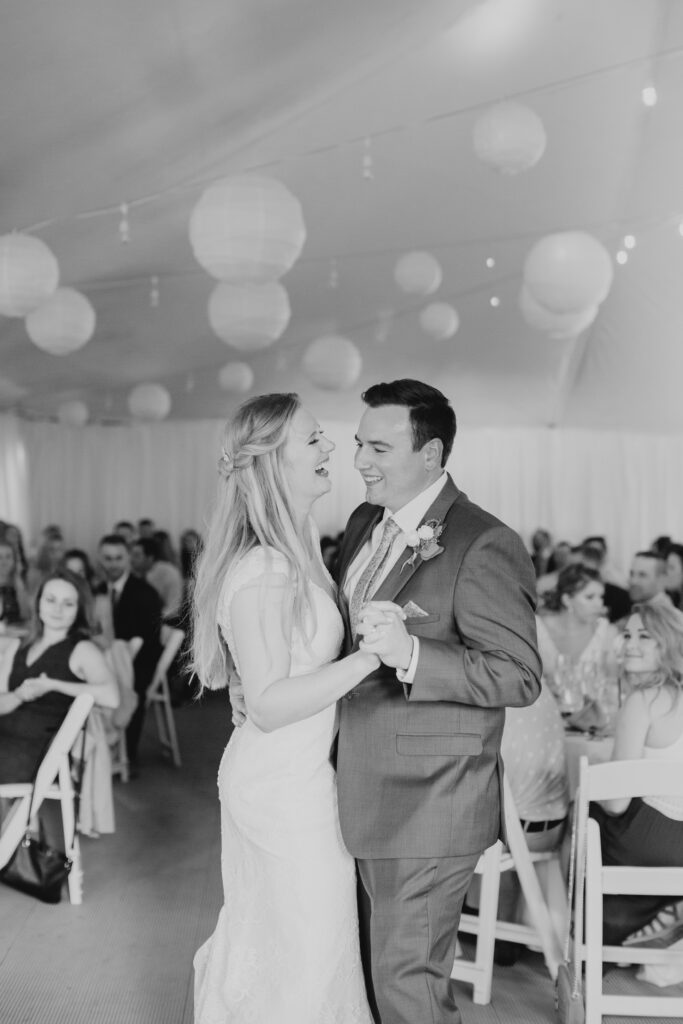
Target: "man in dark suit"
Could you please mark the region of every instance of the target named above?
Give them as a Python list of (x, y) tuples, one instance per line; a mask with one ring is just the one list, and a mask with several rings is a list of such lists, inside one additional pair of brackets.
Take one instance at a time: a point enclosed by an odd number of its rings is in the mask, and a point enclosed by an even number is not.
[(367, 487), (367, 500), (350, 517), (340, 555), (340, 597), (346, 620), (346, 653), (360, 644), (379, 655), (383, 664), (340, 702), (337, 766), (340, 821), (345, 844), (357, 860), (360, 883), (361, 940), (370, 1002), (381, 1024), (454, 1024), (461, 1019), (451, 992), (450, 974), (462, 904), (480, 854), (502, 834), (502, 767), (500, 747), (506, 707), (531, 705), (540, 692), (541, 665), (536, 647), (534, 571), (520, 536), (467, 499), (444, 470), (455, 434), (455, 415), (444, 395), (419, 381), (403, 380), (374, 386), (362, 396), (367, 406), (358, 429), (356, 463)]
[(131, 764), (135, 765), (145, 712), (145, 698), (147, 689), (151, 683), (156, 665), (161, 653), (161, 600), (156, 590), (144, 580), (131, 574), (129, 550), (123, 538), (114, 533), (101, 538), (98, 550), (99, 559), (107, 581), (100, 589), (100, 593), (107, 596), (110, 602), (113, 636), (118, 639), (129, 640), (137, 636), (143, 641), (134, 659), (134, 687), (138, 697), (138, 705), (126, 730), (127, 751)]

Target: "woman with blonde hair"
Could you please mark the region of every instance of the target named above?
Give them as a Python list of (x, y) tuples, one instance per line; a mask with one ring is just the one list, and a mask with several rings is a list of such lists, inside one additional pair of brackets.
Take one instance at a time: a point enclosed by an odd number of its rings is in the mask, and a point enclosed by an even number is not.
[[(612, 760), (657, 759), (679, 762), (683, 771), (683, 629), (681, 613), (672, 607), (644, 603), (635, 605), (622, 635), (623, 684), (630, 692), (617, 718)], [(683, 866), (683, 801), (672, 798), (612, 799), (591, 806), (591, 816), (597, 819), (601, 830), (603, 862), (608, 865)], [(675, 900), (672, 896), (619, 896), (604, 897), (604, 940), (606, 944), (618, 944), (648, 923), (661, 908)], [(678, 927), (683, 938), (683, 925), (679, 920)]]
[(294, 393), (259, 396), (244, 403), (228, 425), (219, 464), (219, 493), (197, 570), (193, 639), (194, 669), (203, 687), (226, 687), (233, 661), (242, 681), (248, 719), (231, 737), (218, 771), (222, 815), (222, 871), (225, 902), (214, 933), (195, 957), (195, 1023), (270, 1024), (276, 1016), (280, 1024), (372, 1024), (363, 983), (359, 949), (354, 862), (343, 846), (339, 830), (334, 773), (328, 757), (335, 730), (335, 702), (379, 666), (378, 657), (361, 650), (337, 661), (343, 638), (343, 624), (331, 578), (323, 565), (317, 531), (310, 515), (313, 502), (330, 490), (327, 462), (334, 447)]

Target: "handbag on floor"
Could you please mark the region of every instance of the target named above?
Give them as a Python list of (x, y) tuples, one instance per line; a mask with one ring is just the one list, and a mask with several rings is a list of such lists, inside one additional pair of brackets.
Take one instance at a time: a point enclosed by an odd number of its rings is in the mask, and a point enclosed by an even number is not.
[[(60, 902), (62, 889), (72, 867), (72, 859), (65, 852), (50, 846), (46, 841), (43, 823), (39, 820), (39, 836), (32, 835), (28, 829), (11, 859), (0, 873), (0, 880), (6, 885), (49, 904), (56, 904)], [(83, 758), (85, 743), (85, 729), (77, 778), (74, 783), (75, 805), (75, 822), (74, 843), (76, 839), (80, 807), (80, 796), (83, 772)], [(33, 800), (35, 790), (34, 786), (31, 796), (27, 821), (30, 825)]]
[[(573, 817), (568, 892), (568, 914), (564, 948), (564, 961), (559, 966), (555, 986), (555, 1006), (559, 1024), (585, 1024), (585, 1011), (582, 986), (579, 947), (582, 931), (582, 916), (583, 899), (577, 902), (579, 906), (575, 923), (575, 933), (572, 959), (569, 958), (572, 904), (574, 892), (577, 827), (577, 808), (575, 803)], [(580, 892), (583, 885), (583, 872), (579, 870), (576, 882), (577, 892)]]

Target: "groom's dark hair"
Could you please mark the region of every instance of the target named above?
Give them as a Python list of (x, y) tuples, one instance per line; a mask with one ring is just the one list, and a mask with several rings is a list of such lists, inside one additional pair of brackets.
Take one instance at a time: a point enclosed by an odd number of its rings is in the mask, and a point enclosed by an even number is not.
[(455, 412), (444, 395), (434, 387), (414, 379), (400, 379), (392, 382), (375, 384), (362, 394), (362, 400), (369, 406), (374, 408), (386, 405), (399, 405), (408, 407), (412, 432), (413, 450), (418, 451), (427, 443), (435, 438), (441, 439), (443, 447), (441, 466), (445, 465), (452, 449), (457, 427)]

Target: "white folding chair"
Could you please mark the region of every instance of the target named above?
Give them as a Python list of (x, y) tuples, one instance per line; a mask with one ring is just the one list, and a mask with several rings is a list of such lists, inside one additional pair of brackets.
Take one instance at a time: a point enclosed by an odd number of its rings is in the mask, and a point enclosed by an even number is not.
[[(538, 853), (529, 851), (508, 782), (504, 776), (504, 806), (508, 849), (499, 841), (483, 853), (474, 872), (481, 876), (480, 906), (478, 915), (463, 913), (460, 920), (459, 931), (477, 936), (474, 962), (456, 956), (451, 974), (451, 978), (473, 984), (473, 1003), (487, 1005), (491, 999), (494, 948), (496, 939), (526, 944), (541, 949), (550, 975), (554, 980), (559, 965), (563, 960), (560, 935), (556, 929), (534, 867), (542, 863), (547, 864), (561, 877), (559, 850)], [(525, 924), (497, 920), (500, 877), (502, 872), (511, 870), (517, 873), (531, 923)], [(564, 885), (560, 882), (559, 891), (564, 891)]]
[(29, 826), (29, 810), (35, 814), (45, 798), (60, 800), (65, 849), (73, 862), (68, 882), (70, 902), (75, 905), (81, 905), (83, 879), (79, 840), (76, 828), (73, 787), (69, 759), (69, 753), (86, 722), (93, 704), (93, 696), (84, 693), (75, 698), (39, 766), (34, 783), (11, 783), (0, 785), (0, 796), (14, 801), (2, 825), (0, 836), (0, 868), (5, 866), (11, 858)]
[(683, 997), (621, 995), (603, 993), (602, 962), (643, 964), (680, 965), (682, 951), (603, 945), (603, 898), (604, 894), (683, 896), (683, 867), (604, 866), (602, 862), (601, 840), (598, 822), (588, 817), (589, 802), (624, 797), (661, 796), (683, 798), (683, 774), (680, 763), (655, 760), (618, 761), (590, 765), (585, 755), (580, 762), (580, 781), (578, 795), (577, 844), (577, 878), (579, 864), (585, 868), (585, 903), (581, 885), (575, 888), (575, 922), (585, 921), (582, 933), (574, 938), (580, 942), (580, 957), (585, 963), (585, 990), (586, 1024), (600, 1024), (603, 1015), (683, 1018)]
[(164, 625), (161, 637), (165, 636), (164, 645), (154, 673), (153, 678), (146, 695), (146, 707), (153, 707), (157, 731), (162, 747), (170, 752), (174, 765), (180, 767), (181, 759), (167, 676), (168, 671), (183, 641), (185, 633), (181, 630)]
[(139, 699), (134, 691), (134, 673), (133, 662), (143, 642), (142, 637), (134, 637), (129, 640), (114, 639), (104, 652), (105, 659), (116, 680), (119, 691), (119, 707), (107, 715), (110, 734), (110, 748), (112, 763), (112, 775), (119, 774), (121, 782), (125, 783), (129, 781), (130, 770), (126, 739), (126, 728)]

